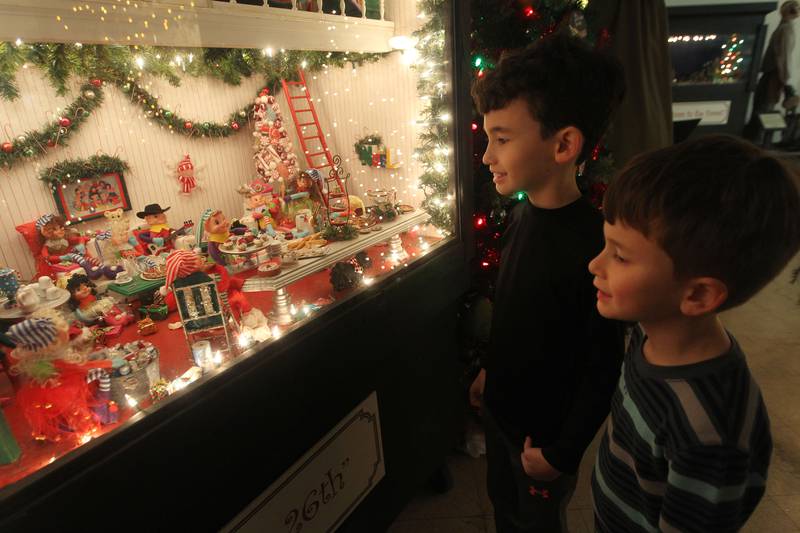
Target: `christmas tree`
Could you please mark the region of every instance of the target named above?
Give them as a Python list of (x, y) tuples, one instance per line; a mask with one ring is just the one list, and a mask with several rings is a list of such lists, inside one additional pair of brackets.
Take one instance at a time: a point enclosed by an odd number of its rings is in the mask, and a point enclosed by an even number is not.
[(269, 94), (269, 90), (264, 88), (256, 99), (254, 107), (255, 130), (253, 134), (256, 139), (254, 146), (254, 160), (256, 169), (259, 175), (265, 182), (273, 183), (298, 175), (297, 158), (293, 151), (293, 145), (287, 134), (284, 121), (280, 107), (275, 97)]

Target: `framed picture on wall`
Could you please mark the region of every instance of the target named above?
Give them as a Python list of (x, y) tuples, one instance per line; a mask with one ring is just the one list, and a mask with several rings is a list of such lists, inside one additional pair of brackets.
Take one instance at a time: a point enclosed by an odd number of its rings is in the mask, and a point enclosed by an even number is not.
[(84, 178), (79, 181), (62, 185), (53, 192), (59, 212), (71, 223), (77, 223), (101, 217), (107, 211), (121, 208), (126, 211), (131, 209), (131, 204), (122, 173), (111, 173), (89, 178)]

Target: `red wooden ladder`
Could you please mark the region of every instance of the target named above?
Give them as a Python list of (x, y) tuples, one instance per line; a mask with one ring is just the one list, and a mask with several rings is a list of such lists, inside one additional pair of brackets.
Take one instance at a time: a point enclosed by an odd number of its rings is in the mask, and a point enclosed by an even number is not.
[[(303, 70), (298, 68), (299, 81), (293, 81), (281, 80), (282, 85), (303, 151), (305, 155), (308, 167), (318, 169), (324, 177), (329, 171), (321, 170), (334, 167), (333, 158), (325, 140), (313, 102), (307, 86)], [(299, 93), (291, 90), (299, 88)]]

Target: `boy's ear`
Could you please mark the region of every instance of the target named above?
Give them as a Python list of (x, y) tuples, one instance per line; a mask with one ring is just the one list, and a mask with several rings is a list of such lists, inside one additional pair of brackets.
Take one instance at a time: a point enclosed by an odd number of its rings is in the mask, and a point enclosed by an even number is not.
[(577, 127), (572, 126), (568, 126), (556, 132), (554, 136), (556, 141), (555, 146), (555, 163), (564, 164), (576, 161), (582, 151), (585, 139), (582, 133)]
[(701, 277), (689, 280), (680, 307), (682, 314), (686, 316), (693, 317), (715, 312), (728, 299), (728, 289), (724, 282), (718, 279), (711, 277)]

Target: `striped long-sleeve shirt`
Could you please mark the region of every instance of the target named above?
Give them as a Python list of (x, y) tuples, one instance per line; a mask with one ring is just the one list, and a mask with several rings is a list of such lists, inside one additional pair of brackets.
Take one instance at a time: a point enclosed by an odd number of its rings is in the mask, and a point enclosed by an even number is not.
[(740, 348), (734, 338), (729, 353), (694, 365), (667, 367), (650, 365), (642, 355), (643, 337), (638, 331), (632, 340), (612, 403), (611, 416), (599, 450), (592, 480), (593, 501), (598, 531), (621, 532), (688, 531), (705, 533), (737, 530), (743, 526), (764, 494), (772, 443), (767, 412), (758, 386), (753, 379)]

